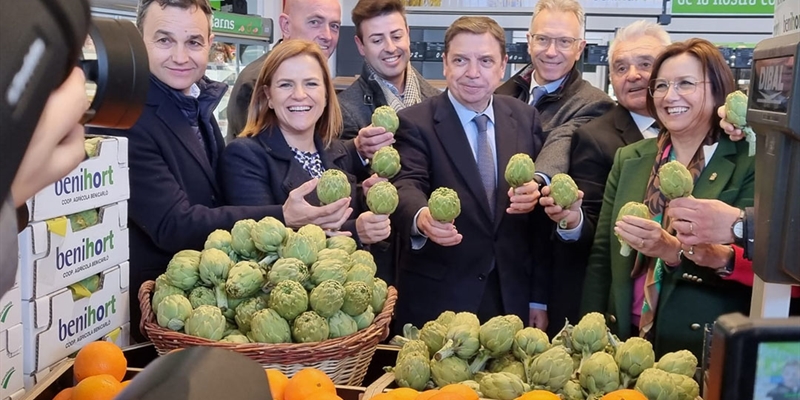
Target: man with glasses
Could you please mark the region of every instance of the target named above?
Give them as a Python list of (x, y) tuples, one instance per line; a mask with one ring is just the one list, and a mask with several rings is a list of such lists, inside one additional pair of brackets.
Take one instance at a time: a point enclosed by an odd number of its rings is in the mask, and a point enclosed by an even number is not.
[[(579, 318), (580, 298), (573, 293), (582, 293), (583, 281), (601, 207), (607, 178), (612, 166), (617, 149), (646, 138), (656, 137), (659, 130), (646, 108), (646, 101), (651, 70), (656, 57), (671, 43), (669, 35), (662, 27), (653, 22), (639, 20), (620, 30), (609, 47), (609, 75), (618, 104), (605, 114), (587, 123), (576, 130), (571, 141), (568, 173), (583, 192), (583, 204), (576, 204), (571, 211), (562, 211), (560, 207), (554, 206), (552, 198), (546, 197), (540, 201), (554, 220), (568, 219), (567, 230), (558, 230), (561, 239), (581, 239), (578, 244), (556, 243), (557, 247), (569, 247), (555, 252), (554, 289), (549, 304), (549, 319), (561, 321), (568, 318), (571, 322)], [(583, 229), (571, 231), (581, 223), (581, 209), (583, 213)]]
[(513, 96), (533, 105), (541, 115), (542, 128), (547, 137), (547, 143), (536, 161), (537, 170), (551, 177), (557, 173), (567, 172), (569, 164), (570, 139), (575, 130), (585, 123), (607, 112), (613, 105), (613, 101), (602, 91), (594, 87), (582, 77), (576, 66), (585, 46), (585, 41), (581, 38), (584, 28), (584, 11), (578, 0), (540, 0), (535, 7), (528, 38), (528, 49), (532, 62), (497, 89), (495, 93)]

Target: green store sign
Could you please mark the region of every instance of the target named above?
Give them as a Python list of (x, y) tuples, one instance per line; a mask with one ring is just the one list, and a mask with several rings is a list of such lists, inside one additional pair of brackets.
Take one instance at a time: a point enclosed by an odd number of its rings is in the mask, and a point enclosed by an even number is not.
[(212, 32), (225, 33), (230, 33), (253, 36), (268, 36), (269, 32), (265, 32), (264, 21), (262, 17), (220, 12), (214, 12), (212, 18)]
[(697, 14), (706, 15), (713, 14), (766, 15), (772, 15), (774, 12), (774, 4), (775, 0), (672, 0), (672, 14)]

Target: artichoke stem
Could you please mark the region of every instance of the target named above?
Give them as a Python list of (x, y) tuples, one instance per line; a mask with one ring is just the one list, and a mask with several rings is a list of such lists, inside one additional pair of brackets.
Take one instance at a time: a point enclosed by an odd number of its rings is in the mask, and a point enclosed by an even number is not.
[(632, 388), (635, 384), (636, 379), (631, 377), (627, 374), (625, 373), (621, 373), (622, 379), (622, 384), (621, 388), (624, 389)]
[(268, 270), (270, 265), (279, 259), (279, 256), (275, 253), (268, 253), (263, 259), (258, 262), (259, 267), (260, 267), (266, 271)]
[(406, 323), (403, 328), (403, 336), (408, 339), (413, 340), (415, 340), (419, 339), (419, 329), (414, 326), (414, 325), (410, 323)]
[(492, 358), (489, 352), (485, 349), (481, 349), (478, 354), (478, 355), (469, 366), (470, 370), (473, 375), (478, 372), (484, 369), (486, 363)]
[(631, 248), (628, 244), (623, 242), (624, 243), (621, 243), (620, 251), (620, 255), (624, 256), (622, 257), (627, 257), (629, 256), (631, 252)]
[(390, 340), (390, 344), (402, 347), (402, 346), (410, 341), (410, 339), (400, 335), (396, 335)]
[(567, 225), (568, 225), (566, 218), (559, 220), (559, 228), (562, 229), (567, 229)]
[(448, 339), (444, 346), (434, 355), (434, 360), (440, 361), (444, 359), (453, 355), (455, 351), (454, 346), (454, 342), (452, 339)]
[(215, 290), (215, 295), (217, 303), (217, 307), (223, 310), (228, 310), (228, 299), (227, 294), (224, 287), (225, 282), (221, 282), (223, 283), (214, 286)]

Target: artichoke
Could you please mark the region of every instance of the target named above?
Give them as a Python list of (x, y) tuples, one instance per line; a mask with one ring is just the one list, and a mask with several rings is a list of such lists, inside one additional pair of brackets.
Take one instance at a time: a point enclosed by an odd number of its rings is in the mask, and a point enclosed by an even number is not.
[(249, 299), (247, 298), (243, 298), (241, 299), (228, 297), (228, 308), (224, 310), (221, 310), (223, 315), (228, 322), (235, 323), (235, 313), (236, 307), (240, 304)]
[(351, 195), (351, 185), (346, 174), (340, 170), (334, 169), (329, 169), (324, 172), (320, 178), (316, 188), (316, 192), (321, 204), (324, 205), (330, 204), (347, 197)]
[(363, 264), (356, 264), (346, 273), (346, 282), (364, 282), (372, 293), (375, 282), (375, 277), (374, 275), (375, 271), (370, 267)]
[(316, 247), (317, 252), (321, 250), (326, 249), (327, 245), (327, 237), (323, 229), (316, 225), (311, 224), (307, 224), (302, 227), (295, 232), (300, 235), (306, 236), (312, 239)]
[(549, 340), (546, 333), (537, 328), (528, 327), (514, 333), (514, 342), (512, 346), (512, 351), (518, 360), (525, 362), (545, 352), (550, 346)]
[(638, 337), (631, 337), (617, 348), (614, 356), (620, 370), (623, 388), (628, 388), (635, 379), (640, 375), (643, 370), (653, 367), (655, 362), (655, 356), (652, 345), (649, 341)]
[(395, 380), (398, 386), (403, 387), (409, 387), (418, 390), (423, 390), (426, 386), (431, 377), (431, 365), (427, 357), (420, 353), (413, 353), (399, 360), (394, 368)]
[[(579, 194), (577, 185), (569, 175), (562, 173), (558, 173), (551, 179), (550, 188), (550, 195), (555, 203), (563, 209), (567, 209), (573, 205), (578, 199)], [(559, 226), (563, 229), (567, 228), (566, 220), (559, 221)]]
[(257, 260), (261, 258), (261, 254), (256, 247), (251, 234), (252, 231), (257, 225), (256, 221), (252, 219), (245, 219), (236, 222), (231, 230), (232, 239), (231, 246), (235, 253), (247, 260)]
[(448, 358), (453, 354), (463, 359), (471, 359), (480, 350), (480, 327), (473, 324), (463, 324), (453, 323), (448, 330), (446, 337), (446, 341), (444, 345), (433, 357), (438, 360)]
[(383, 127), (388, 132), (395, 133), (399, 127), (399, 119), (394, 109), (389, 106), (379, 106), (373, 112), (371, 118), (372, 125), (375, 127)]
[(434, 320), (426, 322), (419, 333), (419, 337), (427, 346), (430, 354), (434, 354), (440, 350), (444, 346), (448, 329), (442, 324)]
[(155, 280), (155, 284), (154, 291), (158, 291), (166, 287), (170, 287), (172, 286), (167, 278), (165, 274), (160, 274)]
[(460, 382), (460, 384), (468, 387), (474, 391), (475, 391), (479, 398), (482, 398), (483, 396), (482, 392), (480, 392), (480, 385), (477, 381), (473, 380), (468, 380)]
[(657, 368), (664, 371), (690, 377), (694, 377), (698, 363), (698, 361), (694, 354), (687, 350), (679, 350), (681, 351), (667, 353), (663, 355), (655, 366)]
[(449, 357), (439, 360), (434, 359), (430, 360), (431, 376), (435, 384), (439, 387), (472, 379), (472, 374), (469, 368), (467, 361), (457, 357)]
[(280, 258), (272, 266), (267, 276), (267, 283), (265, 287), (265, 291), (268, 292), (276, 285), (282, 281), (287, 280), (293, 280), (305, 286), (310, 278), (307, 266), (301, 261), (294, 258)]
[(488, 372), (496, 373), (497, 372), (508, 372), (518, 376), (524, 381), (527, 381), (527, 377), (523, 363), (519, 361), (510, 353), (506, 353), (506, 354), (489, 362), (487, 369)]
[(217, 299), (214, 292), (209, 288), (203, 286), (199, 286), (191, 290), (189, 294), (188, 298), (193, 309), (197, 308), (201, 305), (208, 305), (217, 306)]
[(725, 103), (725, 107), (726, 115), (725, 119), (736, 127), (742, 130), (745, 135), (746, 140), (749, 144), (749, 155), (752, 156), (755, 154), (756, 139), (756, 135), (751, 126), (749, 126), (746, 119), (748, 98), (747, 95), (742, 92), (737, 90), (727, 95)]
[(178, 294), (185, 297), (185, 292), (182, 290), (173, 286), (163, 283), (165, 284), (157, 285), (158, 289), (154, 293), (151, 301), (153, 310), (157, 310), (160, 303), (165, 298), (169, 296), (174, 294)]
[(377, 266), (371, 253), (365, 250), (357, 250), (350, 254), (350, 257), (352, 261), (352, 265), (359, 264), (368, 265), (373, 271), (374, 275), (377, 271)]
[(388, 287), (386, 282), (380, 278), (375, 277), (373, 286), (371, 304), (374, 311), (379, 314), (383, 311), (384, 304), (388, 296)]
[(579, 322), (574, 328), (570, 337), (572, 348), (581, 353), (584, 360), (588, 359), (590, 355), (603, 350), (609, 343), (605, 318), (601, 313), (593, 312), (583, 316)]
[(503, 316), (495, 316), (479, 327), (479, 340), (482, 347), (478, 355), (471, 365), (471, 369), (473, 373), (480, 371), (489, 359), (499, 357), (510, 352), (514, 341), (517, 325)]
[(327, 320), (312, 311), (306, 311), (298, 316), (293, 323), (292, 328), (292, 336), (295, 342), (302, 343), (319, 342), (328, 339), (329, 335), (329, 328)]
[(231, 255), (233, 251), (232, 246), (232, 236), (230, 232), (225, 230), (217, 229), (210, 234), (207, 238), (204, 245), (204, 250), (213, 249), (211, 248), (217, 249), (223, 252), (228, 255)]
[(316, 239), (300, 234), (291, 234), (286, 240), (279, 250), (279, 256), (283, 258), (295, 258), (300, 260), (309, 267), (317, 260), (317, 244)]
[(232, 263), (227, 253), (215, 248), (201, 251), (201, 259), (198, 267), (200, 278), (205, 285), (213, 287), (215, 292), (216, 302), (217, 307), (224, 309), (228, 308), (226, 290), (225, 286)]
[(251, 322), (255, 313), (259, 311), (267, 308), (267, 303), (262, 297), (254, 297), (246, 300), (238, 305), (235, 310), (235, 319), (236, 323), (243, 333), (251, 330)]
[(393, 213), (398, 206), (399, 200), (397, 190), (394, 185), (389, 182), (381, 181), (372, 186), (367, 193), (366, 197), (366, 201), (369, 208), (374, 214), (388, 215)]
[(85, 152), (88, 157), (96, 157), (99, 153), (99, 151), (103, 137), (97, 136), (96, 137), (86, 138), (84, 142), (84, 148)]
[(692, 378), (680, 374), (670, 373), (669, 376), (673, 383), (676, 389), (677, 400), (695, 400), (699, 395), (699, 383)]
[(327, 239), (327, 249), (339, 249), (343, 250), (349, 254), (353, 253), (357, 248), (357, 244), (353, 238), (346, 236), (334, 236)]
[(356, 321), (350, 316), (341, 311), (337, 311), (327, 319), (329, 330), (329, 334), (328, 338), (337, 338), (347, 336), (357, 332), (358, 328)]
[(686, 167), (677, 160), (673, 160), (666, 163), (660, 167), (658, 171), (659, 189), (666, 198), (671, 200), (691, 195), (694, 183), (693, 177)]
[(579, 380), (582, 387), (587, 391), (589, 395), (602, 395), (620, 389), (620, 373), (619, 368), (612, 356), (604, 352), (598, 352), (593, 354), (581, 365), (580, 369)]
[(355, 316), (364, 312), (370, 304), (372, 295), (372, 292), (364, 282), (348, 282), (344, 284), (345, 293), (344, 300), (341, 310), (351, 316)]
[(307, 292), (302, 285), (294, 281), (282, 281), (271, 291), (268, 303), (269, 308), (275, 310), (280, 316), (288, 321), (292, 321), (299, 315), (307, 310), (309, 301)]
[(287, 235), (286, 228), (282, 222), (273, 217), (264, 217), (255, 224), (250, 233), (253, 242), (256, 248), (263, 253), (272, 254), (276, 254)]
[(455, 190), (445, 187), (440, 187), (433, 191), (428, 201), (428, 205), (431, 216), (434, 220), (445, 223), (450, 222), (460, 215), (461, 209), (460, 200)]
[(192, 290), (200, 279), (199, 272), (200, 252), (193, 250), (182, 250), (175, 254), (170, 261), (164, 274), (166, 279), (166, 283), (184, 291)]
[(288, 322), (284, 319), (273, 309), (268, 308), (257, 311), (253, 314), (250, 323), (250, 330), (247, 335), (252, 342), (265, 343), (291, 343), (292, 336)]
[(381, 148), (376, 152), (375, 152), (371, 161), (370, 162), (372, 170), (375, 173), (380, 177), (390, 179), (394, 177), (399, 172), (401, 167), (400, 160), (400, 156), (396, 149), (391, 146), (386, 146)]
[(579, 383), (573, 380), (570, 380), (565, 384), (560, 393), (564, 400), (586, 400), (582, 389)]
[(547, 350), (537, 357), (529, 360), (527, 375), (528, 375), (528, 383), (535, 389), (548, 390), (554, 392), (561, 390), (571, 377), (573, 373), (573, 360), (565, 348), (561, 346), (555, 346)]
[(184, 328), (185, 322), (192, 313), (192, 306), (187, 298), (182, 295), (176, 294), (165, 297), (159, 304), (156, 315), (159, 326), (175, 331), (179, 331)]
[(509, 185), (513, 188), (519, 187), (533, 180), (535, 172), (535, 166), (534, 162), (528, 154), (523, 153), (519, 153), (514, 155), (510, 158), (505, 171), (505, 178)]
[(97, 224), (99, 220), (99, 213), (97, 209), (88, 210), (69, 215), (67, 217), (70, 222), (71, 228), (73, 232), (76, 232)]
[(334, 280), (342, 284), (346, 283), (347, 272), (340, 260), (333, 259), (329, 259), (314, 263), (311, 268), (311, 283), (314, 285), (318, 285), (327, 280)]
[(643, 394), (650, 400), (678, 400), (680, 396), (678, 387), (674, 383), (669, 373), (655, 368), (649, 368), (642, 372), (636, 382), (635, 389)]
[(255, 262), (249, 261), (243, 261), (236, 264), (230, 269), (227, 280), (225, 284), (225, 291), (230, 298), (236, 298), (241, 299), (252, 296), (260, 291), (265, 282), (265, 272)]
[(364, 329), (371, 325), (375, 317), (375, 315), (372, 306), (368, 306), (367, 310), (363, 313), (353, 317), (356, 322), (358, 331)]
[(441, 324), (447, 328), (449, 328), (450, 325), (455, 318), (456, 314), (455, 312), (451, 311), (444, 311), (437, 317), (435, 321)]
[(404, 358), (411, 355), (416, 354), (421, 354), (424, 358), (429, 359), (430, 357), (427, 346), (423, 341), (417, 339), (415, 340), (410, 340), (400, 336), (395, 338), (396, 339), (403, 338), (398, 341), (403, 342), (401, 349), (398, 352), (396, 359), (397, 362), (399, 362)]
[(230, 335), (230, 334), (221, 339), (220, 342), (225, 343), (241, 344), (245, 344), (250, 343), (250, 341), (247, 337), (247, 336), (239, 334), (234, 334)]
[(530, 387), (518, 376), (508, 372), (501, 372), (497, 373), (487, 373), (480, 381), (480, 390), (483, 395), (491, 399), (504, 400), (513, 400), (530, 390)]
[(341, 308), (344, 302), (345, 292), (344, 286), (340, 282), (333, 280), (325, 280), (318, 285), (310, 292), (309, 299), (311, 309), (324, 318), (329, 318), (338, 312)]
[(325, 248), (327, 249), (320, 250), (317, 254), (317, 262), (331, 259), (341, 262), (345, 269), (349, 269), (352, 265), (352, 261), (350, 255), (347, 251), (341, 249), (337, 249)]
[(244, 335), (242, 332), (237, 329), (238, 327), (233, 323), (232, 323), (226, 319), (226, 327), (224, 332), (223, 333), (223, 338), (228, 336), (231, 335)]
[[(624, 216), (629, 215), (635, 216), (640, 218), (649, 219), (651, 218), (649, 209), (646, 204), (631, 201), (622, 206), (617, 217), (616, 221), (620, 221)], [(620, 254), (625, 257), (629, 256), (632, 248), (622, 239), (617, 235), (619, 241), (621, 246), (620, 250)]]
[(199, 337), (205, 338), (210, 340), (217, 341), (222, 338), (226, 328), (226, 320), (219, 308), (212, 306), (204, 305), (193, 310), (191, 314), (187, 319), (184, 327), (186, 334)]

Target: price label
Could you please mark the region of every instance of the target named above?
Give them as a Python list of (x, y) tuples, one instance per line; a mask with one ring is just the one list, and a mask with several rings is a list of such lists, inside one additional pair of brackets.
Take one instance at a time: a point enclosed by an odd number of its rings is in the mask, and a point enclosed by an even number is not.
[(444, 56), (444, 42), (427, 42), (426, 47), (424, 61), (441, 61)]
[(426, 42), (411, 42), (410, 51), (410, 61), (423, 61), (425, 58), (426, 46)]

